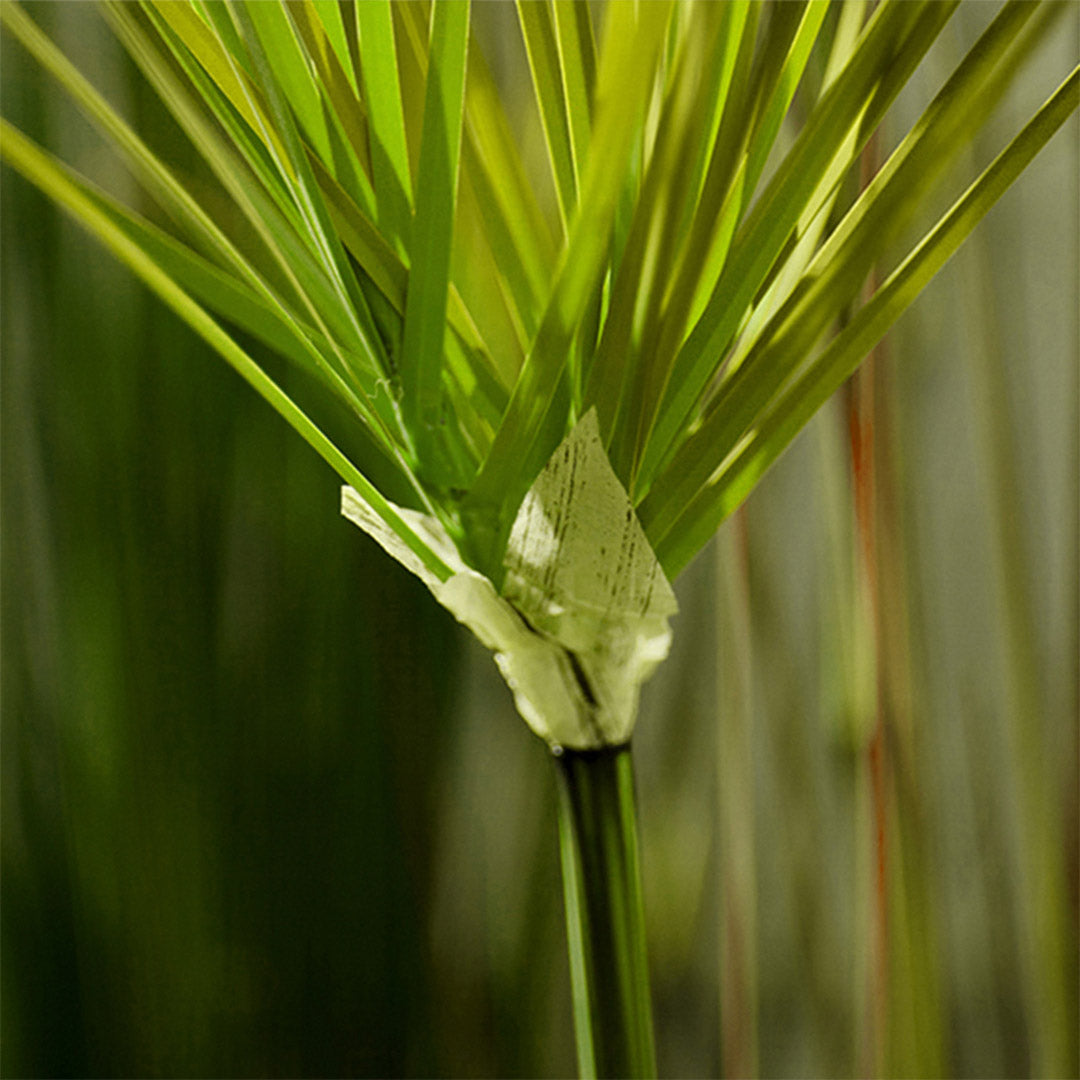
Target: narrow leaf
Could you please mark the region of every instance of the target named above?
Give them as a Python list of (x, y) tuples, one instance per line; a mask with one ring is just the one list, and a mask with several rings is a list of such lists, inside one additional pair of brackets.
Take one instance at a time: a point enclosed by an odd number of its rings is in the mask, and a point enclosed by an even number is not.
[[(356, 332), (355, 315), (342, 307), (335, 289), (313, 257), (292, 223), (299, 220), (295, 205), (288, 199), (282, 175), (271, 161), (267, 165), (279, 182), (264, 190), (252, 182), (233, 152), (217, 135), (187, 91), (174, 77), (125, 5), (110, 5), (104, 10), (117, 35), (225, 187), (240, 206), (303, 303), (310, 318), (326, 341), (334, 347), (337, 375), (349, 382), (351, 398), (367, 396), (364, 383), (382, 372), (365, 336)], [(270, 289), (251, 265), (223, 242), (224, 264), (233, 266), (259, 291), (270, 297)], [(361, 414), (377, 433), (394, 419), (383, 405), (381, 421), (372, 419), (373, 411), (365, 407)], [(213, 96), (217, 90), (205, 80), (197, 85), (201, 93)], [(389, 448), (394, 442), (386, 435), (383, 444)], [(190, 71), (198, 79), (197, 64)]]
[(413, 228), (411, 268), (406, 301), (401, 368), (405, 420), (421, 459), (430, 464), (436, 430), (441, 421), (443, 352), (461, 133), (469, 18), (469, 0), (435, 0), (422, 140), (417, 182), (417, 210)]
[[(269, 114), (285, 148), (287, 159), (278, 161), (279, 170), (283, 173), (305, 224), (308, 238), (336, 297), (336, 309), (352, 326), (360, 345), (384, 373), (389, 369), (389, 364), (369, 310), (340, 241), (333, 229), (325, 203), (314, 176), (294, 121), (285, 89), (279, 82), (267, 48), (279, 40), (280, 25), (266, 18), (264, 9), (270, 5), (237, 1), (229, 8), (250, 57), (257, 84), (266, 101)], [(280, 57), (276, 65), (279, 69), (284, 62)], [(298, 74), (292, 73), (289, 78), (298, 79)]]
[(343, 72), (348, 80), (354, 95), (359, 95), (359, 88), (354, 69), (348, 43), (348, 37), (342, 16), (342, 5), (336, 0), (308, 0), (316, 12)]
[(579, 181), (585, 167), (591, 130), (591, 111), (596, 78), (595, 42), (587, 0), (553, 0), (553, 12), (571, 148), (574, 160), (575, 176)]
[[(307, 139), (323, 160), (329, 162), (333, 160), (330, 138), (322, 108), (320, 89), (316, 83), (306, 57), (294, 32), (285, 7), (277, 3), (256, 2), (244, 4), (244, 13), (253, 23), (264, 48), (266, 61), (276, 78)], [(246, 42), (250, 54), (250, 38)]]
[(562, 224), (565, 233), (577, 200), (578, 175), (571, 138), (558, 46), (550, 0), (517, 0), (517, 9), (546, 141)]
[[(368, 121), (365, 109), (356, 89), (355, 78), (352, 74), (352, 62), (346, 45), (345, 52), (347, 67), (343, 65), (339, 50), (328, 32), (319, 10), (329, 8), (335, 13), (338, 29), (342, 26), (335, 0), (328, 3), (317, 3), (313, 0), (286, 0), (293, 23), (315, 68), (316, 82), (324, 98), (324, 104), (329, 114), (329, 130), (332, 141), (336, 139), (344, 142), (355, 159), (362, 176), (356, 179), (363, 184), (366, 197), (372, 172), (368, 141)], [(341, 154), (335, 153), (336, 172), (340, 178), (347, 162), (341, 162)], [(365, 199), (362, 205), (373, 209), (374, 201)]]
[(363, 83), (369, 121), (370, 150), (377, 200), (377, 220), (387, 234), (398, 237), (406, 250), (409, 245), (409, 231), (412, 209), (412, 189), (390, 0), (361, 0), (355, 7)]

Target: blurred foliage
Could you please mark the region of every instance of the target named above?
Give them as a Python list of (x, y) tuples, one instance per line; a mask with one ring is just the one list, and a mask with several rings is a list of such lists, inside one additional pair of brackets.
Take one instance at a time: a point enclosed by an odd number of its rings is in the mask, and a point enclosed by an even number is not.
[[(337, 479), (204, 346), (27, 185), (3, 173), (2, 467), (3, 1075), (569, 1075), (574, 1063), (551, 785), (543, 748), (519, 720), (488, 657), (412, 579), (337, 515)], [(661, 1073), (665, 1075), (1077, 1075), (1078, 438), (1078, 124), (1075, 116), (907, 317), (849, 393), (830, 403), (747, 505), (681, 579), (674, 655), (647, 690), (636, 742)], [(12, 47), (3, 49), (4, 114), (115, 191), (129, 182), (76, 113)], [(88, 5), (36, 8), (68, 53), (157, 141), (176, 134)], [(993, 8), (968, 4), (898, 105), (908, 124)], [(994, 147), (1048, 92), (1037, 61), (984, 138)], [(851, 420), (874, 467), (869, 514), (857, 512)], [(1074, 7), (1050, 50), (1075, 51), (1080, 10)]]

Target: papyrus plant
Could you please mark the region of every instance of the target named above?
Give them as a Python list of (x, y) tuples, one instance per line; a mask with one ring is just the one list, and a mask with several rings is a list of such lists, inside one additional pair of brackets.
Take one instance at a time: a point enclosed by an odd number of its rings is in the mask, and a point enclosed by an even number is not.
[[(71, 212), (267, 399), (342, 477), (344, 512), (422, 579), (435, 597), (492, 649), (525, 720), (555, 751), (579, 1063), (584, 1074), (648, 1074), (654, 1066), (628, 747), (640, 684), (667, 653), (673, 580), (832, 392), (842, 383), (1078, 104), (1076, 71), (916, 243), (928, 202), (1056, 16), (1054, 5), (1008, 2), (913, 127), (879, 166), (866, 144), (957, 6), (952, 2), (677, 3), (619, 0), (601, 9), (571, 0), (525, 0), (516, 7), (544, 150), (540, 162), (523, 155), (513, 88), (494, 79), (478, 38), (485, 12), (460, 1), (151, 2), (102, 5), (101, 12), (192, 145), (181, 154), (155, 152), (14, 2), (0, 4), (4, 27), (64, 88), (125, 161), (154, 206), (123, 206), (3, 122), (3, 159)], [(250, 345), (253, 338), (299, 369), (288, 381)]]

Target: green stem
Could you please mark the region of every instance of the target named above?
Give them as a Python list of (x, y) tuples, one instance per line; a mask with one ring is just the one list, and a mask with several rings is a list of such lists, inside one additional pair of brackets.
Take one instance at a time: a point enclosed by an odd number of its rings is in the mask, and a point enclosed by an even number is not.
[(632, 764), (629, 746), (595, 751), (564, 751), (554, 757), (559, 797), (559, 829), (579, 1071), (582, 1077), (656, 1077), (656, 1068), (642, 898)]

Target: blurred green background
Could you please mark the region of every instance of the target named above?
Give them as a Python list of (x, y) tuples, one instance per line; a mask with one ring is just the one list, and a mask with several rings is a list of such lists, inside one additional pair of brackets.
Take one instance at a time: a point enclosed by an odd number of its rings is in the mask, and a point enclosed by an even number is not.
[[(410, 577), (337, 514), (337, 480), (227, 368), (75, 227), (7, 169), (2, 188), (2, 982), (4, 1076), (563, 1076), (575, 1071), (552, 789), (544, 748), (520, 722), (489, 658)], [(1074, 117), (895, 331), (853, 390), (829, 404), (741, 512), (682, 577), (674, 654), (647, 689), (635, 740), (660, 1067), (663, 1075), (1077, 1075), (1078, 451), (1078, 122)], [(130, 181), (64, 97), (5, 38), (2, 57), (3, 114), (76, 167), (129, 197)], [(115, 103), (181, 162), (186, 151), (89, 4), (33, 4), (32, 13)], [(1074, 6), (971, 153), (983, 165), (1076, 60), (1080, 7)], [(997, 5), (966, 4), (896, 108), (894, 133), (908, 126)], [(865, 437), (873, 513), (857, 515), (850, 432), (853, 415)]]

